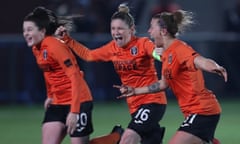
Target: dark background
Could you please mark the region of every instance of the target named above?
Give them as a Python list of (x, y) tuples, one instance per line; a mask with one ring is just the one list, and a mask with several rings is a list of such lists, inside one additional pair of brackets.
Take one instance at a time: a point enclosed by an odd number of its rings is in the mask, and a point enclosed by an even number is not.
[[(0, 33), (0, 63), (1, 67), (0, 80), (0, 104), (17, 103), (32, 104), (42, 102), (46, 97), (45, 86), (41, 71), (38, 68), (36, 64), (30, 48), (26, 44), (22, 36), (22, 22), (24, 17), (37, 6), (44, 6), (52, 10), (59, 15), (64, 15), (81, 14), (85, 16), (80, 19), (75, 19), (75, 30), (71, 35), (78, 40), (90, 48), (96, 48), (112, 39), (109, 33), (110, 16), (116, 11), (118, 5), (126, 1), (118, 0), (72, 0), (68, 1), (58, 0), (25, 0), (19, 1), (9, 0), (1, 2), (0, 9), (1, 20)], [(226, 84), (222, 78), (214, 74), (204, 73), (206, 84), (209, 89), (214, 91), (219, 98), (240, 98), (240, 92), (239, 64), (240, 34), (240, 8), (236, 7), (239, 0), (230, 0), (226, 1), (222, 0), (198, 0), (194, 1), (180, 0), (176, 1), (154, 0), (130, 0), (129, 3), (131, 12), (136, 21), (137, 35), (142, 36), (148, 36), (147, 31), (150, 18), (153, 13), (164, 11), (172, 11), (179, 8), (194, 12), (196, 23), (193, 28), (179, 37), (192, 45), (194, 49), (204, 56), (216, 60), (219, 64), (224, 66), (228, 70), (229, 79)], [(117, 90), (111, 87), (114, 84), (120, 84), (119, 78), (115, 72), (111, 63), (90, 63), (84, 62), (78, 58), (79, 66), (85, 73), (85, 77), (92, 91), (95, 100), (104, 101), (114, 101), (119, 94)], [(157, 68), (159, 72), (161, 64), (156, 62)], [(168, 89), (169, 98), (173, 97), (172, 93)]]

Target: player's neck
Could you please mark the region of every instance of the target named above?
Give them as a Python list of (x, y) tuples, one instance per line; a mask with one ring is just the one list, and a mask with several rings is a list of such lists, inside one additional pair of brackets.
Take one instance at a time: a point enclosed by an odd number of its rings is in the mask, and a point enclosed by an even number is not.
[(172, 44), (175, 39), (176, 38), (168, 38), (170, 37), (166, 38), (162, 41), (164, 41), (164, 49), (166, 49)]

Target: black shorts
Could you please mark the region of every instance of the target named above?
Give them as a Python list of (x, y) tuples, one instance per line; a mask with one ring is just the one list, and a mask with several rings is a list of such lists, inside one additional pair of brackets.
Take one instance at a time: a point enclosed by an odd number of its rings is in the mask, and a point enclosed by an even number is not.
[(160, 127), (159, 123), (162, 118), (164, 114), (166, 109), (166, 105), (165, 104), (161, 104), (151, 103), (149, 104), (145, 104), (139, 107), (137, 111), (131, 115), (131, 119), (132, 118), (128, 126), (128, 128), (132, 129), (138, 133), (141, 137), (142, 138), (146, 136), (146, 135), (150, 135), (160, 128)]
[[(92, 101), (88, 101), (90, 102), (85, 102), (81, 104), (79, 116), (79, 118), (76, 129), (72, 135), (69, 136), (73, 137), (79, 137), (86, 136), (92, 133), (93, 132), (92, 117), (92, 113), (93, 105)], [(46, 111), (45, 114), (44, 118), (43, 123), (57, 121), (61, 122), (64, 124), (66, 124), (66, 119), (68, 114), (70, 110), (70, 105), (50, 105)]]
[(178, 130), (180, 131), (184, 131), (192, 134), (198, 137), (207, 142), (209, 142), (213, 140), (215, 131), (220, 117), (220, 114), (214, 115), (205, 115), (191, 114), (191, 115), (187, 117), (179, 128)]

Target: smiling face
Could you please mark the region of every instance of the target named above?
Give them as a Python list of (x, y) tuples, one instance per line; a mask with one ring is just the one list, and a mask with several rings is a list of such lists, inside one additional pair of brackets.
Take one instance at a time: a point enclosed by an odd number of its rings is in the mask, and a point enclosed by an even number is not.
[(40, 43), (43, 39), (45, 35), (45, 31), (44, 29), (40, 30), (39, 29), (34, 22), (30, 21), (24, 21), (23, 24), (23, 35), (26, 41), (28, 46), (31, 47)]
[(148, 32), (150, 36), (154, 41), (155, 45), (158, 47), (162, 47), (163, 45), (163, 40), (162, 36), (161, 29), (158, 23), (158, 19), (157, 18), (153, 18), (151, 21), (149, 30), (148, 31)]
[(131, 40), (131, 36), (133, 35), (134, 28), (130, 28), (123, 20), (119, 19), (113, 19), (111, 22), (111, 33), (112, 37), (115, 41), (119, 47), (123, 47), (124, 46)]

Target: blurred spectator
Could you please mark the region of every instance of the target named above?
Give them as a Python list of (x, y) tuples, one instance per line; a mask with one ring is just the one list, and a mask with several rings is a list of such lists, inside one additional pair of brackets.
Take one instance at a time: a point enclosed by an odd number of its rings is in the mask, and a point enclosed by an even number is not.
[[(238, 40), (230, 42), (224, 43), (223, 44), (223, 45), (227, 50), (223, 52), (222, 52), (218, 50), (218, 53), (216, 53), (217, 56), (217, 54), (219, 55), (219, 59), (223, 59), (221, 60), (225, 61), (226, 65), (230, 65), (228, 67), (229, 75), (228, 90), (230, 92), (239, 90), (240, 83), (238, 79), (239, 71), (239, 61), (236, 60), (237, 57), (239, 57), (238, 49), (240, 46), (240, 41)], [(225, 15), (224, 19), (225, 25), (225, 31), (230, 32), (240, 33), (240, 0), (235, 0), (235, 4), (233, 5), (234, 7), (225, 11)], [(224, 53), (225, 56), (224, 59), (220, 55), (220, 53)], [(236, 35), (235, 35), (237, 39), (240, 36)]]
[(40, 2), (36, 3), (36, 5), (42, 5), (49, 9), (50, 9), (55, 12), (58, 16), (68, 16), (77, 15), (77, 16), (81, 15), (84, 17), (78, 17), (74, 18), (74, 24), (75, 22), (74, 28), (75, 32), (80, 32), (93, 34), (104, 33), (110, 32), (110, 25), (109, 25), (111, 18), (112, 14), (115, 12), (118, 7), (119, 4), (124, 3), (128, 3), (128, 4), (131, 10), (132, 8), (134, 18), (135, 18), (137, 24), (138, 19), (140, 19), (142, 13), (146, 2), (148, 1), (143, 0), (130, 0), (132, 1), (124, 0), (108, 0), (106, 3), (106, 0), (73, 0), (69, 1), (63, 0), (42, 0), (40, 4)]
[[(104, 0), (75, 0), (72, 2), (72, 6), (70, 14), (79, 14), (84, 16), (82, 18), (78, 18), (74, 20), (76, 26), (75, 30), (77, 31), (75, 32), (87, 32), (92, 34), (101, 33), (105, 33), (110, 31), (110, 25), (109, 25), (111, 18), (112, 14), (115, 12), (118, 7), (119, 4), (124, 3), (127, 1), (125, 0), (110, 0), (107, 2)], [(137, 16), (139, 17), (143, 8), (145, 0), (132, 0), (132, 1), (128, 3), (129, 7), (133, 9), (135, 15), (133, 16)], [(138, 20), (138, 18), (135, 19)], [(56, 0), (51, 0), (54, 1)]]
[(63, 16), (63, 15), (67, 15), (69, 14), (72, 7), (72, 6), (71, 2), (73, 1), (58, 0), (48, 0), (50, 1), (46, 1), (47, 7), (48, 8), (52, 10), (58, 15)]
[(233, 9), (229, 9), (226, 11), (225, 22), (226, 23), (225, 28), (226, 31), (235, 32), (240, 32), (240, 0), (236, 0), (236, 4), (235, 4)]
[(173, 1), (175, 0), (159, 0), (158, 4), (154, 7), (153, 7), (152, 11), (152, 15), (157, 14), (155, 13), (168, 12), (173, 12), (181, 8), (180, 5), (175, 2)]
[[(109, 5), (109, 3), (106, 3), (105, 0), (75, 0), (73, 3), (72, 15), (73, 14), (78, 14), (83, 15), (83, 17), (74, 19), (74, 21), (76, 26), (75, 28), (76, 32), (80, 32), (97, 33), (107, 32), (109, 29), (109, 24), (108, 19), (107, 19), (110, 12)], [(104, 11), (102, 10), (103, 6), (105, 8)]]
[(95, 24), (96, 19), (95, 15), (91, 12), (91, 0), (75, 0), (73, 3), (73, 8), (71, 14), (78, 14), (84, 16), (80, 18), (76, 18), (74, 19), (75, 27), (75, 31), (78, 32), (84, 32), (93, 33), (94, 31)]

